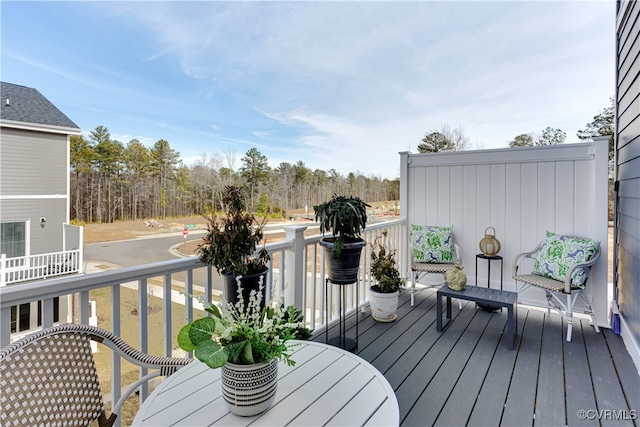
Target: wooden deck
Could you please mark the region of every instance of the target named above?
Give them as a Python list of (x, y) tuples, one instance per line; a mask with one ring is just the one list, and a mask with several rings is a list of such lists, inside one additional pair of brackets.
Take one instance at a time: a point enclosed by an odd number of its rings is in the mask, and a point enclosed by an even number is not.
[[(381, 371), (395, 390), (400, 410), (400, 424), (406, 426), (464, 426), (494, 426), (637, 425), (640, 417), (640, 378), (621, 338), (605, 328), (598, 335), (587, 319), (574, 318), (573, 341), (566, 343), (562, 320), (557, 313), (520, 306), (518, 310), (518, 334), (515, 351), (508, 350), (503, 333), (506, 327), (506, 310), (489, 313), (477, 308), (474, 303), (463, 302), (463, 309), (459, 311), (457, 301), (453, 306), (452, 323), (442, 333), (436, 332), (436, 306), (435, 289), (428, 289), (417, 294), (414, 308), (410, 307), (408, 290), (401, 293), (397, 321), (390, 323), (379, 323), (372, 319), (368, 310), (359, 313), (359, 341), (356, 353)], [(348, 318), (348, 336), (355, 336), (355, 315)], [(322, 332), (313, 339), (324, 342), (325, 336)], [(337, 333), (337, 327), (330, 330), (330, 338)]]

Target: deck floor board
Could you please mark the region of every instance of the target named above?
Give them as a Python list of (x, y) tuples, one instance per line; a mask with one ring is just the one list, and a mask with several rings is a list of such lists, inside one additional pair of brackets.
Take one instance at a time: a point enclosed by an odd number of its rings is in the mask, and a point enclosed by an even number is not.
[[(574, 321), (572, 342), (564, 342), (564, 353), (565, 365), (564, 374), (566, 397), (566, 409), (568, 414), (577, 414), (579, 410), (597, 410), (596, 403), (590, 378), (585, 372), (589, 372), (589, 365), (586, 356), (586, 350), (582, 331), (583, 327), (581, 320), (578, 322)], [(586, 419), (582, 420), (576, 417), (570, 417), (567, 421), (567, 426), (596, 426), (600, 424), (594, 419)], [(591, 328), (587, 321), (585, 327)]]
[[(614, 362), (617, 373), (627, 401), (630, 404), (640, 402), (640, 376), (638, 376), (636, 368), (626, 349), (622, 340), (610, 329), (604, 329), (603, 331), (612, 357)], [(640, 417), (640, 408), (638, 411), (638, 417)]]
[(538, 379), (547, 386), (537, 388), (535, 411), (535, 420), (543, 425), (566, 425), (564, 410), (565, 397), (562, 347), (565, 338), (563, 332), (561, 316), (545, 316), (543, 330)]
[[(624, 400), (624, 395), (622, 390), (622, 386), (612, 361), (611, 355), (602, 334), (597, 334), (591, 327), (583, 329), (590, 369), (591, 379), (592, 383), (598, 410), (609, 411), (618, 411), (625, 408), (618, 403)], [(603, 420), (602, 425), (613, 425), (634, 426), (633, 420), (623, 420)]]
[[(442, 332), (436, 332), (436, 303), (435, 290), (417, 293), (414, 308), (409, 305), (409, 291), (401, 292), (397, 321), (382, 324), (371, 318), (368, 308), (359, 313), (359, 336), (357, 353), (383, 373), (396, 393), (400, 410), (400, 422), (402, 426), (453, 425), (485, 426), (614, 425), (638, 426), (638, 420), (629, 419), (629, 415), (640, 412), (640, 378), (621, 338), (606, 328), (598, 334), (585, 318), (575, 318), (572, 343), (565, 342), (566, 324), (555, 312), (522, 306), (518, 308), (518, 332), (515, 351), (508, 350), (505, 337), (507, 318), (506, 310), (489, 313), (464, 300), (462, 311), (454, 300), (451, 324)], [(613, 411), (615, 416), (628, 418), (615, 420), (593, 419), (593, 413), (605, 410)], [(355, 313), (347, 319), (349, 337), (355, 335)], [(593, 410), (591, 419), (579, 419), (579, 410)], [(313, 340), (324, 342), (325, 333), (318, 333)], [(332, 327), (330, 337), (338, 331)]]

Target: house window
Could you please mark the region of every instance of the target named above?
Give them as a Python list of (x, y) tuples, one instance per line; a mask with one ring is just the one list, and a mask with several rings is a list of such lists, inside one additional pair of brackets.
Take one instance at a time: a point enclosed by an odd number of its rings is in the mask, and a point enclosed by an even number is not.
[(17, 313), (18, 307), (16, 306), (12, 306), (11, 309), (11, 333), (13, 333), (17, 332)]
[(4, 222), (0, 224), (0, 253), (5, 254), (7, 258), (21, 257), (26, 255), (26, 222)]
[(30, 329), (30, 322), (31, 308), (30, 303), (26, 303), (18, 306), (11, 306), (11, 333), (20, 332), (26, 331)]

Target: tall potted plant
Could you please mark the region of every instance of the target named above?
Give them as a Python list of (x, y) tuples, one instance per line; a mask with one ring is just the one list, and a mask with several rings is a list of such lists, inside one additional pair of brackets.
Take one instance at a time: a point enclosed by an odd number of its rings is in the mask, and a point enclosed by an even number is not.
[(385, 230), (375, 240), (371, 247), (371, 263), (370, 268), (371, 276), (375, 279), (375, 283), (369, 289), (371, 312), (374, 319), (381, 322), (389, 322), (394, 321), (397, 317), (396, 313), (398, 304), (399, 288), (405, 285), (405, 280), (401, 278), (395, 260), (396, 250), (390, 249), (386, 243), (387, 231)]
[(352, 196), (348, 197), (335, 194), (330, 200), (314, 207), (315, 219), (320, 225), (320, 230), (323, 235), (330, 230), (333, 237), (323, 237), (319, 243), (327, 253), (329, 281), (338, 284), (347, 284), (356, 282), (361, 251), (365, 244), (364, 240), (360, 237), (361, 231), (365, 228), (367, 220), (366, 208), (370, 206), (358, 197)]
[[(238, 302), (238, 290), (242, 289), (244, 300), (248, 301), (252, 290), (257, 291), (265, 281), (268, 270), (267, 263), (270, 258), (269, 253), (264, 248), (256, 254), (257, 245), (263, 239), (263, 228), (266, 223), (266, 219), (258, 224), (254, 215), (245, 212), (244, 194), (240, 188), (233, 186), (226, 186), (223, 194), (222, 202), (226, 211), (224, 217), (218, 217), (213, 214), (205, 217), (207, 221), (207, 231), (198, 247), (198, 253), (201, 260), (205, 263), (214, 267), (225, 279), (224, 296), (228, 302), (234, 303)], [(262, 287), (263, 296), (262, 301), (263, 306), (265, 300), (264, 287)]]

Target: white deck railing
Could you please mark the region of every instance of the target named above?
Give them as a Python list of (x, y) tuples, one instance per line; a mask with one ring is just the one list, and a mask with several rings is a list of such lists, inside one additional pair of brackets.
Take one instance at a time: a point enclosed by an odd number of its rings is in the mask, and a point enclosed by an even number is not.
[[(70, 276), (0, 287), (0, 344), (4, 346), (10, 342), (12, 337), (11, 307), (42, 300), (42, 327), (51, 327), (54, 322), (54, 298), (75, 295), (77, 299), (74, 321), (88, 324), (90, 315), (89, 291), (108, 288), (111, 295), (111, 324), (98, 324), (120, 336), (122, 300), (120, 293), (122, 287), (134, 287), (137, 291), (137, 307), (148, 307), (150, 295), (162, 299), (163, 325), (162, 342), (163, 356), (171, 356), (176, 345), (175, 337), (178, 331), (172, 330), (173, 306), (177, 303), (184, 306), (187, 319), (203, 315), (195, 309), (193, 299), (185, 295), (203, 295), (208, 300), (215, 300), (221, 293), (213, 288), (213, 272), (211, 267), (202, 263), (196, 256), (90, 274)], [(325, 295), (325, 275), (324, 250), (318, 245), (322, 235), (304, 237), (307, 226), (285, 226), (285, 240), (265, 245), (272, 256), (266, 288), (273, 290), (273, 297), (277, 298), (284, 293), (285, 302), (304, 309), (309, 327), (319, 331), (338, 320), (336, 289), (332, 289)], [(406, 258), (407, 232), (404, 218), (370, 225), (365, 229), (363, 237), (369, 244), (384, 230), (388, 231), (388, 241), (391, 247), (398, 249), (399, 260)], [(371, 246), (367, 246), (362, 253), (358, 282), (352, 286), (347, 298), (346, 310), (351, 312), (367, 301), (367, 290), (370, 284), (368, 270)], [(127, 324), (127, 328), (137, 327), (139, 336), (139, 351), (149, 352), (149, 339), (157, 334), (149, 334), (147, 310), (138, 310), (138, 325)], [(111, 381), (112, 401), (118, 400), (122, 385), (121, 360), (114, 356)], [(146, 387), (140, 392), (141, 398), (147, 397)], [(355, 299), (357, 285), (359, 301)]]
[(4, 254), (0, 255), (0, 286), (21, 282), (47, 278), (64, 275), (73, 274), (81, 272), (82, 260), (82, 252), (78, 249), (66, 251), (11, 258), (7, 258)]

